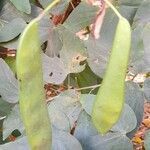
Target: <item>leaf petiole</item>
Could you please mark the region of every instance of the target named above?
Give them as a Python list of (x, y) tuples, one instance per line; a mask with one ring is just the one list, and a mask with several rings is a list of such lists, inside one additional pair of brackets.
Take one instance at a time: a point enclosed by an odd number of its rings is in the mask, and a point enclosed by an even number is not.
[(45, 14), (47, 14), (49, 10), (55, 6), (56, 4), (60, 2), (60, 0), (54, 0), (51, 4), (46, 7), (40, 15), (36, 18), (38, 22)]
[(118, 17), (119, 19), (124, 18), (122, 16), (118, 11), (108, 0), (104, 0), (106, 3), (114, 12)]

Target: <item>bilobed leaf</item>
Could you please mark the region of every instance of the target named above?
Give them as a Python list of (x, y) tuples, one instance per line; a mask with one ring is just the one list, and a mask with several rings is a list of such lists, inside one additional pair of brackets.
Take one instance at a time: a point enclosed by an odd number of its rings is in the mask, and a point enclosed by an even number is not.
[(10, 22), (6, 24), (1, 28), (0, 33), (0, 42), (6, 42), (11, 40), (18, 36), (23, 30), (26, 26), (26, 22), (21, 18), (18, 18), (14, 19)]
[(42, 69), (41, 54), (40, 47), (40, 43), (38, 31), (38, 20), (34, 19), (36, 20), (31, 21), (25, 29), (21, 36), (18, 48), (16, 62), (17, 71), (17, 75), (19, 82), (19, 101), (21, 114), (22, 118), (30, 145), (31, 148), (34, 149), (36, 148), (41, 149), (43, 146), (45, 150), (49, 150), (51, 146), (51, 127), (45, 100), (43, 85)]
[[(48, 46), (46, 52), (46, 54), (49, 56), (43, 55), (46, 57), (44, 58), (43, 59), (44, 79), (46, 79), (46, 82), (54, 83), (55, 84), (59, 84), (63, 82), (67, 75), (67, 74), (72, 73), (77, 73), (83, 71), (85, 68), (85, 64), (79, 64), (83, 61), (86, 60), (86, 51), (83, 42), (71, 32), (63, 27), (64, 26), (60, 26), (60, 28), (56, 29), (51, 28), (48, 32), (49, 37), (47, 38), (48, 40)], [(59, 58), (55, 56), (59, 54), (60, 54), (60, 58)], [(48, 75), (52, 72), (54, 74), (51, 76)], [(41, 31), (47, 32), (48, 31), (42, 30)], [(74, 44), (72, 44), (72, 41), (74, 41)], [(49, 58), (48, 56), (52, 57), (54, 58)], [(52, 34), (52, 35), (49, 34), (53, 33)]]
[[(116, 123), (111, 129), (112, 131), (119, 132), (123, 134), (129, 133), (130, 132), (135, 129), (135, 128), (137, 124), (137, 120), (134, 112), (131, 107), (127, 104), (125, 104), (122, 111), (119, 119)], [(89, 94), (82, 94), (80, 98), (80, 103), (81, 101), (82, 106), (87, 113), (91, 116), (92, 114), (92, 109), (95, 98), (95, 95)]]
[(10, 103), (16, 103), (18, 100), (18, 82), (13, 73), (10, 69), (8, 65), (6, 64), (4, 60), (0, 58), (0, 95), (2, 96), (3, 100), (4, 100)]
[(95, 39), (91, 36), (88, 40), (84, 42), (86, 47), (87, 47), (88, 57), (87, 59), (88, 63), (88, 64), (93, 72), (97, 75), (101, 77), (103, 77), (109, 57), (110, 53), (110, 50), (113, 42), (113, 38), (115, 34), (116, 24), (117, 26), (118, 19), (115, 15), (112, 10), (108, 8), (108, 10), (106, 12), (103, 23), (100, 34), (100, 38), (99, 39)]
[(88, 4), (84, 1), (82, 1), (74, 10), (69, 16), (65, 22), (64, 25), (65, 27), (73, 32), (75, 32), (79, 31), (84, 28), (91, 24), (95, 17), (97, 10), (98, 12), (98, 7), (92, 6)]
[[(114, 40), (111, 54), (110, 59), (104, 78), (101, 86), (99, 90), (93, 106), (92, 119), (94, 124), (99, 132), (103, 134), (109, 131), (109, 130), (117, 121), (118, 120), (122, 110), (124, 102), (124, 98), (125, 80), (126, 73), (128, 62), (130, 51), (131, 35), (130, 26), (128, 22), (125, 18), (120, 18), (120, 19), (117, 26), (116, 33)], [(126, 38), (123, 36), (126, 35)]]
[(125, 134), (121, 134), (120, 132), (110, 132), (105, 135), (98, 134), (98, 133), (93, 125), (90, 117), (84, 110), (80, 115), (78, 120), (74, 135), (79, 141), (81, 144), (83, 148), (83, 149), (88, 150), (112, 150), (110, 149), (117, 150), (133, 150), (133, 146), (131, 142), (126, 136)]
[(14, 5), (17, 9), (28, 14), (32, 13), (31, 12), (31, 6), (29, 0), (10, 0)]
[[(79, 102), (78, 95), (79, 97), (78, 93), (73, 90), (70, 90), (66, 91), (61, 94), (57, 97), (56, 97), (54, 101), (50, 102), (48, 107), (49, 111), (50, 114), (53, 115), (55, 114), (56, 116), (56, 120), (58, 117), (58, 121), (62, 119), (64, 124), (68, 124), (66, 123), (68, 122), (69, 122), (70, 126), (70, 130), (72, 128), (75, 122), (78, 118), (79, 115), (81, 111), (81, 104)], [(60, 125), (56, 127), (59, 129), (62, 129), (62, 124), (57, 124)], [(62, 116), (60, 113), (60, 112), (63, 114)], [(68, 121), (66, 119), (67, 117), (68, 119)], [(66, 120), (67, 122), (65, 123)], [(56, 126), (55, 123), (54, 125)]]

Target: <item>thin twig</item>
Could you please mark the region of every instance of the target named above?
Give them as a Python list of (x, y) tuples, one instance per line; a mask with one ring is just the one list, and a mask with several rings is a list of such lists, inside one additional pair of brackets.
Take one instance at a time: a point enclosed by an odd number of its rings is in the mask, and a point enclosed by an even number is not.
[(93, 89), (97, 88), (101, 86), (101, 84), (97, 84), (99, 85), (95, 85), (86, 87), (79, 88), (74, 90), (80, 91), (81, 90), (92, 89), (93, 87)]
[(87, 94), (91, 94), (97, 87), (96, 87), (92, 89), (91, 89), (89, 93)]

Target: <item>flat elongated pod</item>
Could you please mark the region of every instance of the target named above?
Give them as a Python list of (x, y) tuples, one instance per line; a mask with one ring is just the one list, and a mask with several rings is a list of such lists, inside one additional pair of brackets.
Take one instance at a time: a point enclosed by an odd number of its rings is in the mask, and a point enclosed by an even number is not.
[(51, 148), (51, 127), (47, 109), (46, 102), (43, 100), (45, 99), (43, 85), (42, 69), (41, 56), (40, 45), (38, 31), (38, 23), (36, 19), (32, 21), (31, 21), (24, 31), (22, 35), (21, 36), (17, 53), (16, 63), (17, 71), (17, 75), (19, 82), (19, 100), (20, 108), (22, 119), (24, 123), (26, 132), (29, 142), (30, 146), (32, 150), (50, 150)]
[(116, 30), (115, 36), (112, 49), (110, 58), (106, 72), (101, 86), (97, 94), (94, 104), (92, 114), (92, 120), (95, 126), (100, 133), (103, 134), (109, 131), (114, 124), (116, 123), (119, 118), (124, 102), (125, 79), (128, 63), (129, 56), (130, 52), (131, 34), (130, 26), (128, 22), (125, 18), (121, 17), (119, 20)]

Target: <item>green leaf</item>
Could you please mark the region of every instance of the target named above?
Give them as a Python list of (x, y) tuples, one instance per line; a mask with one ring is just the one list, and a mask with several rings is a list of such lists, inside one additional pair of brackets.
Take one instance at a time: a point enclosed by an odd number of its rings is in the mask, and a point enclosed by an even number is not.
[(15, 75), (16, 71), (16, 61), (15, 57), (7, 57), (6, 56), (5, 61), (9, 66)]
[(95, 98), (95, 95), (91, 94), (82, 94), (80, 98), (80, 103), (81, 101), (82, 106), (86, 112), (87, 114), (91, 116), (92, 112), (92, 110)]
[(87, 48), (88, 56), (87, 60), (88, 64), (93, 72), (97, 75), (101, 77), (103, 77), (109, 57), (111, 47), (113, 42), (113, 38), (115, 34), (116, 24), (117, 26), (118, 19), (111, 9), (108, 8), (107, 12), (106, 12), (105, 16), (101, 30), (100, 37), (99, 39), (95, 39), (91, 36), (86, 42), (85, 40), (85, 45)]
[(62, 131), (58, 130), (54, 129), (56, 130), (53, 129), (53, 138), (52, 149), (55, 150), (82, 150), (82, 148), (78, 140), (73, 136), (69, 133)]
[(138, 23), (142, 24), (149, 23), (150, 19), (150, 11), (149, 7), (150, 9), (150, 4), (149, 0), (143, 1), (145, 0), (143, 0), (139, 8), (138, 9), (134, 19), (134, 23), (136, 24), (140, 24)]
[(25, 126), (26, 132), (31, 148), (34, 149), (38, 147), (39, 150), (43, 146), (45, 150), (49, 150), (51, 146), (51, 129), (50, 122), (47, 109), (46, 104), (44, 93), (43, 84), (41, 56), (40, 47), (40, 43), (38, 31), (38, 20), (34, 19), (36, 20), (31, 21), (25, 29), (21, 36), (18, 48), (16, 62), (17, 71), (17, 75), (19, 82), (19, 99), (20, 109), (23, 121)]
[(39, 0), (40, 4), (45, 8), (53, 1), (51, 0)]
[[(60, 57), (64, 64), (66, 69), (67, 69), (69, 75), (69, 73), (77, 73), (83, 71), (85, 68), (85, 64), (79, 64), (83, 61), (86, 60), (87, 57), (85, 47), (82, 41), (77, 37), (76, 36), (75, 34), (69, 31), (69, 30), (62, 27), (61, 29), (60, 27), (59, 33), (63, 42), (63, 44), (62, 48), (60, 52)], [(73, 40), (73, 45), (72, 43)]]
[(91, 119), (89, 115), (83, 111), (80, 115), (78, 120), (77, 123), (76, 129), (74, 135), (79, 141), (81, 144), (83, 148), (83, 149), (88, 150), (112, 150), (110, 149), (119, 150), (133, 150), (133, 146), (131, 141), (127, 138), (125, 134), (122, 134), (118, 132), (110, 132), (103, 136), (99, 134), (98, 133), (94, 127), (94, 126), (92, 123)]
[(5, 0), (4, 5), (1, 11), (0, 10), (0, 15), (2, 20), (5, 21), (9, 22), (13, 20), (13, 19), (20, 18), (24, 19), (26, 22), (29, 22), (36, 17), (37, 17), (42, 10), (42, 9), (34, 5), (31, 5), (31, 14), (28, 14), (21, 12), (15, 8), (15, 7), (10, 1), (6, 1)]
[(13, 106), (9, 103), (5, 101), (0, 97), (0, 115), (2, 118), (6, 116), (10, 113), (11, 109), (11, 106)]
[(144, 59), (145, 67), (144, 65), (146, 72), (150, 72), (150, 58), (149, 60), (150, 52), (150, 37), (149, 39), (150, 35), (150, 24), (149, 23), (145, 25), (143, 33), (143, 37), (144, 51)]
[(41, 46), (46, 40), (47, 42), (50, 37), (51, 31), (55, 30), (53, 29), (54, 27), (52, 21), (50, 20), (48, 15), (46, 15), (42, 18), (41, 19), (39, 22), (39, 33)]
[[(55, 117), (56, 116), (54, 124), (54, 126), (58, 129), (66, 128), (65, 129), (66, 131), (68, 124), (69, 123), (70, 130), (74, 125), (75, 121), (77, 120), (81, 110), (81, 104), (79, 102), (78, 96), (79, 96), (77, 92), (73, 90), (69, 90), (64, 92), (57, 97), (56, 96), (55, 100), (49, 103), (48, 107), (50, 115), (54, 115), (53, 117)], [(59, 121), (60, 123), (60, 120), (63, 120), (62, 123), (58, 124)], [(62, 128), (62, 124), (65, 124), (65, 126), (63, 127)], [(52, 119), (52, 124), (53, 122), (53, 118)], [(67, 120), (68, 118), (68, 121)]]
[[(75, 80), (76, 80), (79, 87), (80, 88), (87, 87), (95, 85), (100, 84), (102, 79), (100, 78), (92, 72), (88, 65), (86, 65), (86, 68), (80, 73), (73, 75), (75, 76)], [(97, 94), (97, 89), (96, 87), (93, 91), (92, 87), (91, 89), (81, 90), (82, 93), (87, 93), (91, 92), (95, 94), (96, 92)]]
[(5, 48), (12, 49), (16, 50), (14, 49), (17, 49), (18, 43), (18, 37), (16, 37), (16, 38), (10, 41), (2, 43), (0, 43), (0, 47), (1, 46)]
[(143, 61), (144, 55), (144, 48), (142, 35), (143, 33), (143, 25), (140, 24), (136, 26), (137, 27), (133, 29), (132, 34), (132, 38), (131, 53), (130, 65), (131, 67), (129, 68), (131, 72), (136, 73), (134, 74), (138, 73), (143, 72), (144, 68), (144, 59)]
[(69, 16), (66, 21), (65, 20), (64, 26), (72, 32), (76, 32), (81, 30), (81, 29), (85, 28), (91, 24), (94, 19), (96, 15), (97, 10), (98, 12), (98, 7), (92, 6), (83, 1), (74, 9), (74, 10)]
[(4, 25), (5, 26), (1, 28), (0, 33), (0, 42), (6, 42), (11, 40), (18, 36), (23, 30), (26, 26), (26, 22), (21, 18), (17, 18), (15, 19), (14, 19), (10, 22)]
[[(111, 129), (111, 130), (115, 132), (119, 132), (123, 134), (125, 134), (131, 132), (136, 127), (137, 123), (136, 117), (134, 112), (131, 107), (127, 104), (125, 104), (123, 108), (122, 112), (119, 119), (116, 123)], [(80, 98), (80, 103), (81, 101), (82, 106), (87, 113), (91, 116), (92, 112), (92, 108), (94, 103), (95, 95), (89, 94), (82, 94)]]
[(25, 130), (23, 124), (21, 120), (20, 113), (20, 111), (18, 105), (15, 105), (11, 112), (5, 120), (4, 119), (3, 126), (3, 139), (5, 140), (11, 133), (13, 131), (16, 129), (18, 129), (22, 134), (24, 130)]
[(8, 65), (6, 64), (4, 60), (0, 58), (0, 95), (2, 96), (3, 100), (4, 100), (10, 103), (16, 103), (18, 100), (18, 82), (13, 73), (10, 69)]
[[(104, 134), (105, 133), (116, 123), (119, 118), (122, 108), (124, 101), (124, 97), (125, 79), (128, 62), (129, 55), (130, 51), (131, 35), (130, 26), (128, 22), (125, 18), (121, 18), (118, 23), (112, 49), (112, 53), (111, 54), (109, 63), (102, 84), (95, 100), (95, 101), (92, 114), (92, 119), (94, 124), (100, 133)], [(126, 37), (123, 36), (126, 35)]]
[(116, 124), (115, 124), (111, 130), (113, 131), (120, 132), (123, 134), (124, 134), (131, 132), (134, 128), (135, 130), (135, 128), (137, 124), (137, 122), (135, 114), (131, 107), (129, 105), (125, 104), (120, 117)]
[(94, 138), (93, 136), (90, 140), (92, 141), (89, 143), (95, 143), (93, 148), (91, 145), (91, 149), (100, 150), (112, 150), (110, 149), (119, 150), (133, 150), (133, 145), (130, 139), (125, 136), (126, 135), (122, 135), (118, 133), (109, 133), (104, 136), (102, 136), (96, 135)]
[[(43, 69), (44, 81), (55, 84), (59, 84), (63, 82), (67, 76), (67, 75), (71, 73), (75, 73), (83, 71), (85, 67), (85, 64), (79, 64), (86, 59), (86, 55), (85, 48), (83, 42), (72, 33), (68, 30), (61, 26), (60, 28), (56, 28), (56, 30), (52, 28), (49, 32), (48, 35), (49, 35), (47, 39), (48, 39), (48, 44), (46, 52), (46, 54), (54, 58), (49, 58), (48, 56), (44, 55), (43, 56)], [(47, 33), (48, 32), (44, 30), (40, 30), (42, 31)], [(58, 54), (60, 54), (60, 58), (57, 57)], [(72, 41), (74, 41), (74, 43), (72, 46)], [(52, 32), (52, 36), (51, 34)], [(63, 40), (63, 44), (62, 42)]]
[(133, 20), (137, 10), (137, 8), (132, 6), (120, 5), (119, 7), (119, 11), (123, 17), (125, 17), (130, 23), (131, 25), (133, 22)]
[(1, 0), (0, 7), (0, 12), (4, 4), (4, 0)]
[(64, 65), (62, 60), (61, 59), (57, 57), (53, 57), (53, 58), (46, 56), (48, 55), (43, 54), (42, 58), (43, 68), (43, 77), (45, 82), (55, 84), (59, 84), (63, 83), (63, 82), (67, 76), (68, 72)]
[[(50, 29), (51, 27), (53, 31), (53, 29), (52, 22), (50, 22), (49, 17), (50, 16), (45, 16), (40, 20), (39, 27), (39, 31), (40, 41), (41, 45), (46, 41), (48, 40), (50, 35), (49, 35), (50, 33)], [(17, 49), (17, 48), (19, 41), (17, 36), (16, 38), (10, 41), (6, 42), (0, 43), (1, 46), (12, 49)], [(34, 16), (38, 15), (39, 11), (39, 7), (38, 10), (34, 5), (33, 9), (32, 16), (34, 18), (33, 16), (36, 15)], [(27, 21), (31, 19), (29, 18), (28, 20), (28, 17), (22, 17), (25, 18)], [(8, 14), (6, 14), (6, 16), (10, 16), (9, 12)], [(12, 16), (16, 19), (14, 16), (16, 15)], [(10, 10), (9, 11), (12, 9), (10, 7)], [(23, 31), (22, 29), (21, 33)], [(5, 14), (4, 15), (5, 17)], [(17, 18), (17, 15), (16, 16)], [(15, 32), (16, 34), (16, 31)]]
[[(63, 13), (67, 8), (68, 5), (70, 1), (68, 0), (61, 0), (55, 7), (50, 10), (51, 13), (56, 15), (57, 14)], [(44, 7), (42, 8), (46, 8), (53, 0), (39, 0), (40, 4)]]
[(150, 101), (150, 78), (147, 78), (144, 82), (144, 84), (143, 88), (145, 97), (147, 101)]
[(136, 6), (140, 5), (143, 0), (133, 0), (135, 1), (131, 0), (119, 0), (119, 4), (122, 5), (132, 6)]
[(2, 150), (6, 150), (10, 149), (15, 150), (30, 150), (27, 139), (25, 138), (27, 137), (24, 137), (20, 138), (17, 140), (16, 141), (7, 143), (3, 145), (0, 145), (0, 147)]
[[(82, 148), (79, 142), (75, 137), (70, 134), (66, 132), (61, 131), (53, 128), (53, 137), (52, 150), (82, 150)], [(22, 137), (13, 142), (10, 142), (6, 144), (2, 145), (0, 145), (0, 149), (5, 150), (10, 150), (8, 149), (17, 150), (30, 150), (26, 136)], [(43, 146), (42, 149), (44, 148)]]
[(136, 131), (140, 125), (143, 117), (144, 109), (144, 103), (145, 99), (142, 91), (141, 90), (141, 89), (138, 84), (131, 81), (127, 81), (129, 82), (126, 82), (125, 100), (125, 101), (133, 110), (136, 116), (137, 120), (137, 125), (135, 129), (131, 132), (126, 135), (131, 138), (134, 136), (134, 135)]
[(48, 109), (51, 122), (52, 126), (59, 130), (64, 131), (69, 133), (71, 129), (70, 122), (68, 117), (65, 113), (58, 109), (58, 107), (53, 104), (52, 104), (48, 106)]
[(31, 12), (31, 6), (29, 0), (10, 0), (14, 5), (17, 9), (25, 13), (30, 14)]
[[(74, 134), (74, 135), (78, 140), (81, 143), (83, 150), (92, 150), (92, 148), (94, 148), (95, 143), (91, 143), (90, 141), (92, 136), (93, 137), (96, 136), (98, 133), (93, 124), (92, 125), (91, 117), (84, 111), (83, 110), (80, 114), (79, 119), (78, 117), (76, 128)], [(95, 141), (96, 143), (99, 141)], [(96, 150), (95, 148), (94, 150)]]
[(50, 57), (58, 56), (59, 53), (62, 48), (63, 43), (62, 42), (60, 37), (58, 33), (58, 29), (57, 28), (53, 28), (50, 32), (49, 30), (48, 42), (47, 40), (48, 44), (47, 45), (46, 52), (45, 53)]

